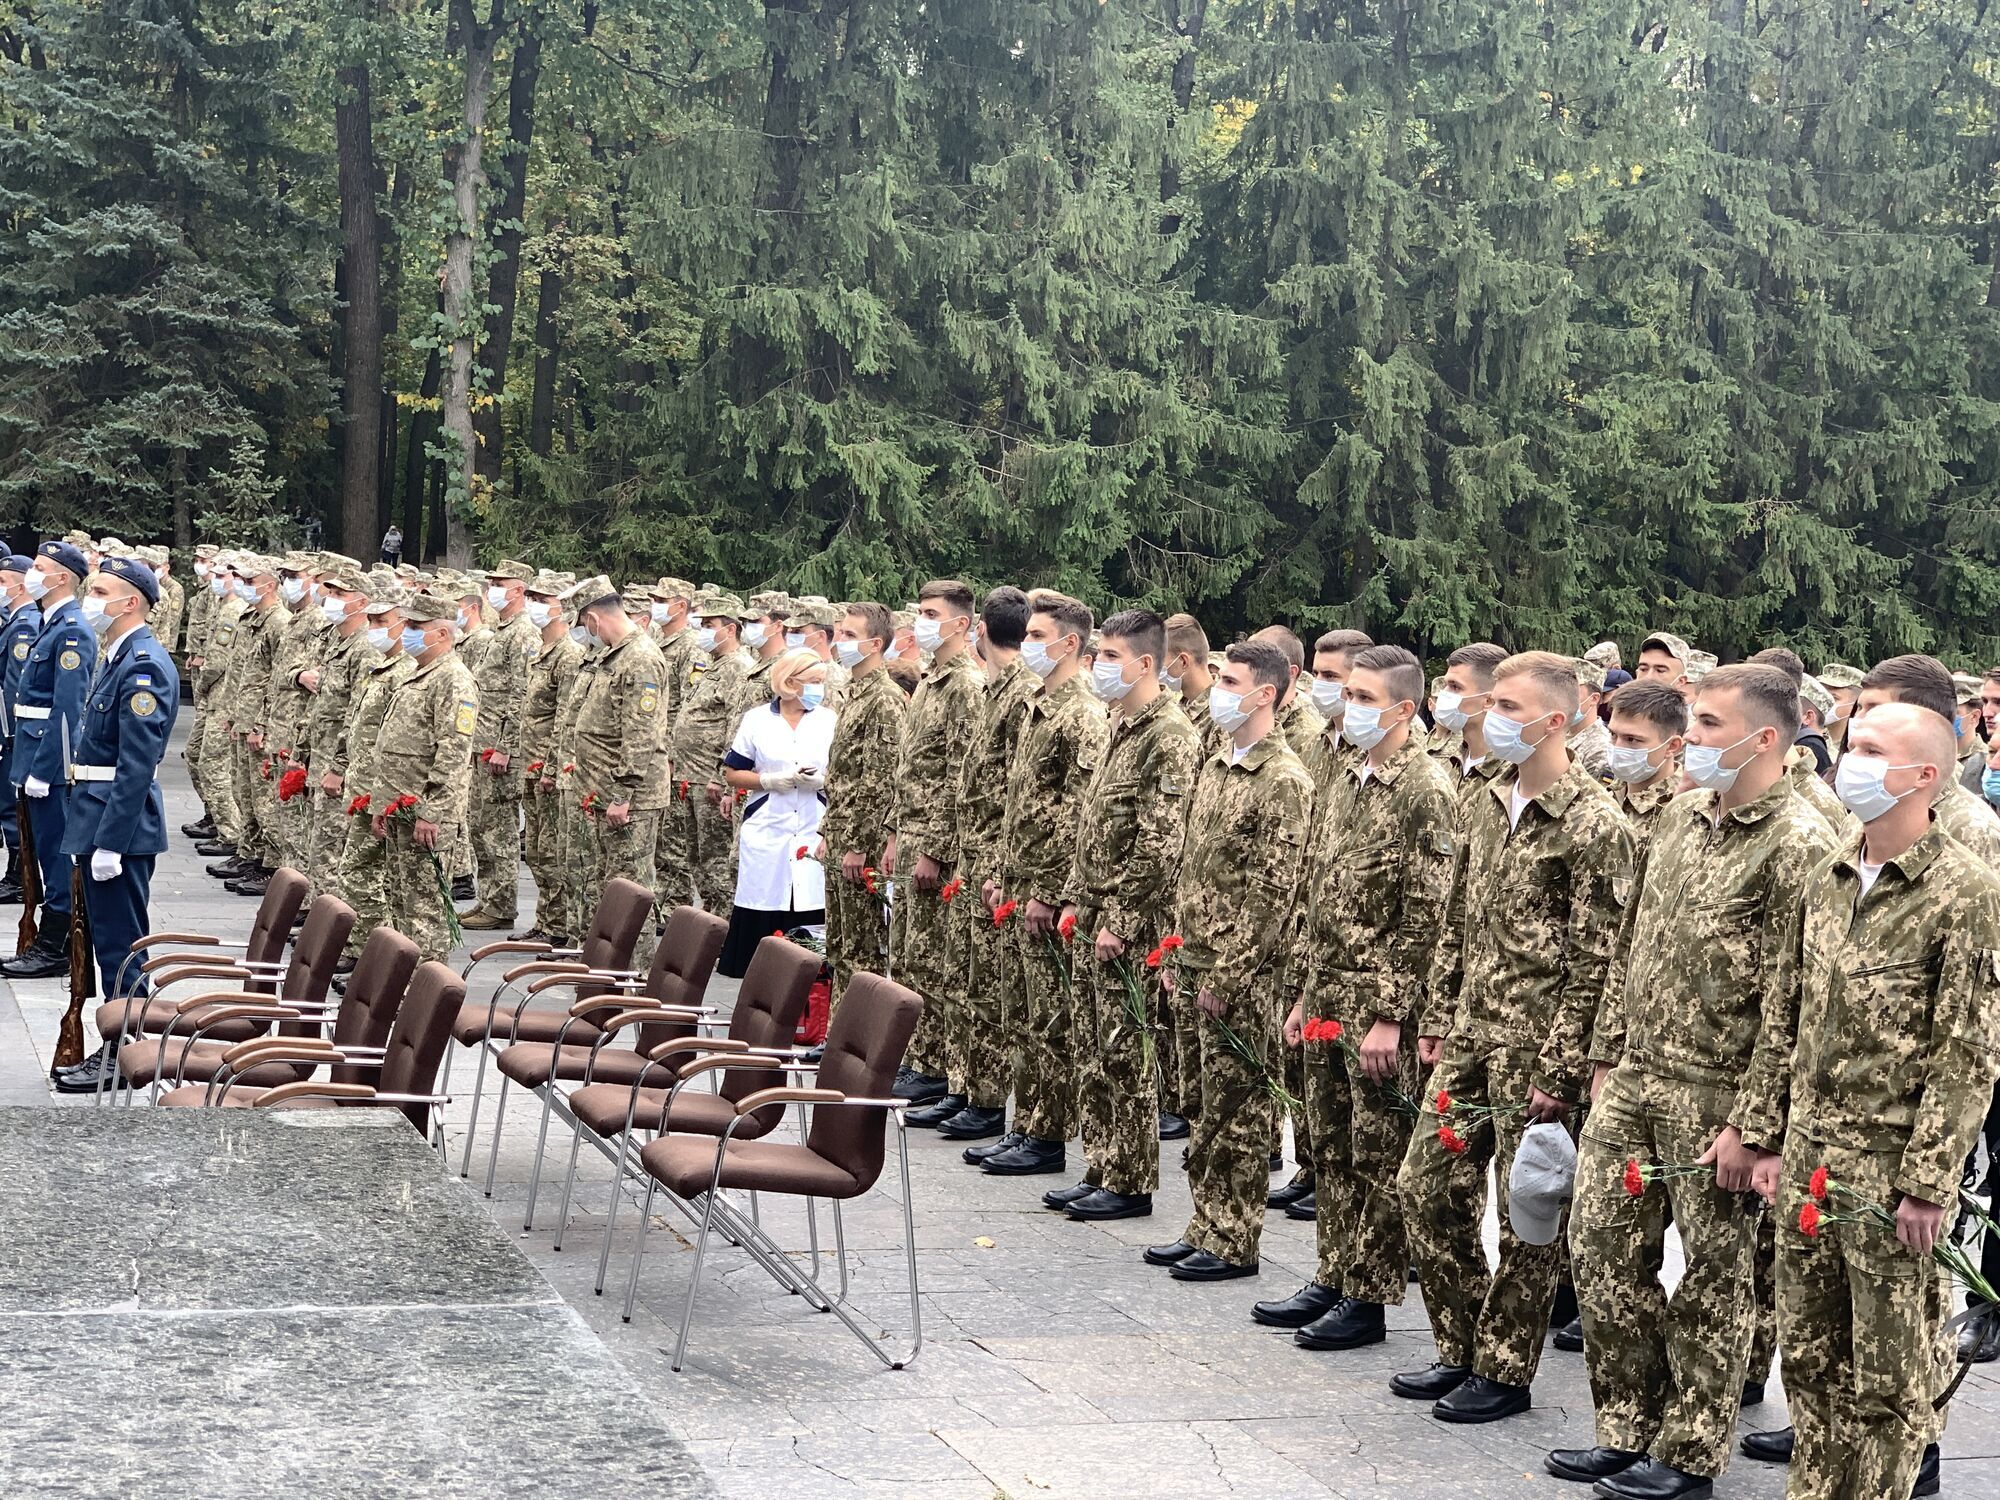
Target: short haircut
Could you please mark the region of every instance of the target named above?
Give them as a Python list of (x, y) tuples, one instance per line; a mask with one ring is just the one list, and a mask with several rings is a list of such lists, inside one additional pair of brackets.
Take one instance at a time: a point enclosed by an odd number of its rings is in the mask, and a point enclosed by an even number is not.
[(981, 605), (980, 621), (982, 637), (993, 647), (1009, 650), (1019, 650), (1031, 612), (1028, 596), (1013, 585), (1002, 585), (988, 591)]
[(1989, 682), (2000, 683), (2000, 666), (1998, 666), (1987, 669), (1984, 675), (1984, 681)]
[(1489, 687), (1500, 664), (1507, 659), (1508, 654), (1502, 646), (1488, 642), (1474, 642), (1461, 647), (1452, 652), (1447, 659), (1447, 667), (1466, 666), (1472, 667), (1475, 679)]
[(1066, 632), (1077, 635), (1080, 650), (1087, 647), (1095, 623), (1092, 611), (1080, 601), (1052, 591), (1038, 591), (1033, 600), (1034, 613), (1049, 616)]
[(1157, 668), (1164, 663), (1167, 634), (1164, 622), (1154, 612), (1144, 609), (1129, 609), (1114, 614), (1101, 623), (1100, 638), (1114, 637), (1128, 643), (1137, 654), (1151, 657)]
[(1957, 714), (1957, 695), (1948, 670), (1936, 658), (1921, 654), (1908, 654), (1886, 659), (1868, 670), (1860, 685), (1862, 690), (1879, 689), (1889, 692), (1896, 701), (1927, 708), (1938, 714), (1949, 724)]
[(1210, 645), (1205, 630), (1191, 614), (1180, 613), (1168, 617), (1165, 622), (1167, 649), (1171, 655), (1187, 654), (1195, 660), (1205, 664), (1210, 651)]
[(1224, 651), (1226, 661), (1242, 665), (1249, 669), (1257, 685), (1271, 685), (1280, 696), (1288, 689), (1291, 680), (1289, 664), (1280, 649), (1268, 642), (1253, 639), (1232, 644)]
[(918, 593), (918, 602), (934, 600), (940, 601), (956, 615), (968, 616), (973, 612), (974, 596), (970, 587), (960, 580), (952, 579), (934, 579), (923, 584)]
[(1769, 665), (1785, 672), (1791, 679), (1795, 690), (1802, 685), (1805, 674), (1805, 667), (1801, 658), (1788, 648), (1779, 646), (1762, 649), (1747, 659), (1750, 664)]
[(1551, 713), (1558, 711), (1573, 712), (1577, 701), (1576, 659), (1544, 651), (1525, 651), (1506, 657), (1494, 670), (1494, 681), (1516, 677), (1526, 677), (1550, 705), (1544, 712)]
[(1306, 664), (1303, 644), (1297, 635), (1288, 628), (1281, 625), (1272, 625), (1261, 628), (1248, 638), (1252, 641), (1274, 646), (1283, 656), (1292, 673), (1303, 672)]
[(785, 651), (774, 660), (769, 675), (771, 688), (775, 698), (794, 694), (801, 678), (816, 668), (823, 668), (825, 664), (816, 653), (807, 648), (793, 648)]
[(878, 640), (885, 646), (893, 639), (894, 628), (890, 612), (883, 604), (869, 601), (857, 601), (847, 605), (845, 614), (857, 618), (864, 637)]
[(1611, 693), (1608, 701), (1612, 715), (1627, 715), (1642, 719), (1669, 736), (1686, 736), (1689, 719), (1688, 703), (1679, 691), (1663, 682), (1647, 680), (1634, 680), (1620, 686)]
[(1350, 669), (1372, 671), (1382, 675), (1396, 700), (1422, 704), (1426, 687), (1421, 662), (1407, 649), (1391, 645), (1374, 645), (1362, 649), (1350, 663)]
[(908, 658), (900, 658), (885, 662), (885, 669), (890, 677), (907, 696), (913, 696), (921, 679), (921, 670), (917, 662)]
[(1779, 665), (1752, 661), (1713, 669), (1702, 677), (1696, 686), (1696, 700), (1716, 690), (1737, 691), (1745, 716), (1758, 727), (1771, 727), (1779, 731), (1782, 743), (1789, 745), (1796, 737), (1799, 727), (1799, 684)]
[(1337, 653), (1349, 658), (1347, 665), (1352, 667), (1356, 653), (1374, 646), (1372, 638), (1365, 632), (1353, 629), (1336, 629), (1325, 632), (1314, 642), (1314, 654)]

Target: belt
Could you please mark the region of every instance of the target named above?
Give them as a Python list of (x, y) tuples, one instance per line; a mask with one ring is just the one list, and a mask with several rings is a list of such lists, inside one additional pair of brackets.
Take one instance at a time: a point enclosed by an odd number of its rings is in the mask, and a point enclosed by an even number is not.
[(21, 705), (16, 708), (15, 713), (16, 718), (22, 720), (48, 720), (52, 714), (52, 708), (45, 706), (35, 706)]
[(116, 766), (78, 765), (70, 767), (70, 779), (76, 782), (110, 782), (116, 779)]

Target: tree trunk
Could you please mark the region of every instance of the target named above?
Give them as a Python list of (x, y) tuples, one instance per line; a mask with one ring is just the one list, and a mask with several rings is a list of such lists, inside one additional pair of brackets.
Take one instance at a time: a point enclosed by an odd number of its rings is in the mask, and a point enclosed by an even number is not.
[(193, 538), (187, 480), (187, 450), (177, 446), (172, 453), (170, 469), (170, 483), (173, 523), (173, 547), (184, 552), (193, 545)]
[(445, 558), (452, 566), (463, 567), (471, 561), (471, 537), (466, 512), (476, 503), (480, 482), (477, 472), (478, 436), (473, 425), (471, 406), (478, 304), (474, 286), (475, 245), (481, 230), (478, 199), (485, 184), (483, 138), (492, 79), (496, 29), (478, 22), (471, 0), (451, 0), (451, 22), (464, 56), (462, 132), (452, 184), (455, 221), (446, 242), (443, 288), (444, 321), (450, 336), (443, 394), (442, 424), (455, 452), (445, 506)]
[[(1160, 199), (1168, 204), (1178, 196), (1181, 188), (1180, 151), (1192, 148), (1192, 142), (1182, 147), (1177, 138), (1185, 130), (1196, 77), (1196, 65), (1208, 0), (1188, 0), (1183, 11), (1182, 0), (1165, 0), (1166, 18), (1170, 26), (1186, 38), (1188, 48), (1176, 58), (1170, 81), (1174, 107), (1169, 126), (1175, 138), (1169, 142), (1162, 160), (1160, 175)], [(1170, 211), (1162, 218), (1161, 233), (1169, 235), (1177, 232), (1181, 215)]]
[[(388, 193), (389, 211), (379, 218), (383, 296), (382, 343), (385, 350), (395, 347), (399, 331), (400, 243), (395, 229), (414, 192), (414, 175), (406, 162), (398, 165), (393, 189)], [(377, 535), (388, 530), (396, 507), (400, 418), (394, 389), (385, 377), (381, 408), (382, 453), (377, 501)], [(354, 553), (364, 560), (374, 555), (372, 548)], [(416, 533), (406, 528), (406, 538)], [(369, 539), (363, 538), (364, 549)]]
[(413, 561), (425, 554), (420, 540), (424, 537), (426, 500), (425, 492), (426, 478), (433, 466), (426, 451), (438, 432), (438, 415), (430, 406), (437, 399), (442, 377), (442, 363), (438, 349), (434, 345), (428, 353), (419, 393), (421, 403), (413, 414), (404, 464), (402, 528), (405, 534), (406, 558)]
[(562, 271), (553, 263), (543, 270), (539, 282), (535, 329), (535, 367), (528, 439), (529, 450), (538, 456), (547, 456), (552, 447), (555, 394), (560, 358), (558, 321), (563, 289)]
[(377, 168), (372, 138), (370, 77), (365, 64), (340, 68), (335, 112), (346, 303), (343, 325), (343, 423), (339, 549), (360, 556), (375, 543), (382, 470), (381, 408), (383, 385), (383, 346), (380, 227), (376, 201)]
[(509, 140), (502, 168), (502, 192), (493, 214), (497, 222), (496, 251), (487, 299), (493, 309), (487, 318), (481, 361), (487, 372), (487, 387), (492, 399), (475, 413), (474, 423), (481, 442), (476, 456), (477, 473), (490, 485), (500, 482), (503, 451), (502, 399), (504, 395), (519, 288), (529, 149), (532, 141), (536, 91), (540, 67), (540, 14), (525, 9), (518, 19), (508, 98)]

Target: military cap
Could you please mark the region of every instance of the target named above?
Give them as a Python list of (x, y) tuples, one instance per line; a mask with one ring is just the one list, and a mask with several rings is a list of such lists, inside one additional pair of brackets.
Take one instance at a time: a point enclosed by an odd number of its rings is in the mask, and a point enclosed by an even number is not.
[(625, 586), (620, 593), (621, 602), (628, 611), (647, 612), (655, 597), (655, 592), (651, 585), (643, 583), (633, 583)]
[(1698, 681), (1719, 664), (1718, 656), (1705, 651), (1691, 650), (1685, 662), (1686, 678), (1691, 682)]
[(906, 608), (897, 610), (891, 612), (892, 629), (899, 630), (912, 627), (916, 617), (915, 610)]
[(697, 591), (694, 585), (685, 580), (670, 576), (664, 576), (659, 579), (655, 587), (657, 597), (663, 600), (676, 599), (691, 599)]
[(129, 552), (128, 544), (118, 537), (107, 535), (96, 544), (99, 551), (104, 552)]
[(1864, 675), (1862, 671), (1850, 665), (1836, 662), (1827, 664), (1816, 674), (1821, 683), (1829, 689), (1857, 689), (1861, 686)]
[(221, 550), (217, 544), (198, 544), (194, 549), (195, 556), (202, 558), (213, 558)]
[(1977, 698), (1979, 694), (1983, 679), (1972, 674), (1961, 672), (1952, 672), (1951, 678), (1959, 703), (1965, 703)]
[(1685, 667), (1692, 660), (1693, 654), (1689, 645), (1683, 638), (1668, 632), (1653, 632), (1647, 636), (1640, 646), (1641, 651), (1655, 648), (1666, 651)]
[(398, 563), (393, 570), (397, 577), (404, 579), (415, 579), (420, 575), (421, 571), (417, 566), (411, 563)]
[(371, 590), (364, 613), (372, 618), (402, 609), (408, 596), (399, 588), (390, 587)]
[(116, 578), (137, 590), (150, 605), (158, 602), (159, 581), (149, 566), (134, 558), (115, 556), (103, 558), (98, 571), (104, 576)]
[(527, 583), (525, 591), (529, 594), (552, 599), (560, 598), (575, 580), (567, 575), (550, 572), (543, 570)]
[(1617, 664), (1620, 658), (1620, 652), (1617, 643), (1612, 641), (1602, 641), (1593, 646), (1582, 655), (1584, 660), (1607, 670)]
[(788, 629), (803, 629), (809, 626), (829, 630), (838, 624), (843, 612), (823, 596), (802, 596), (792, 601), (792, 608), (784, 623)]
[(573, 614), (579, 614), (585, 609), (600, 605), (619, 603), (617, 592), (607, 576), (598, 573), (571, 586), (562, 597), (562, 602), (570, 606)]
[(1594, 692), (1603, 692), (1607, 670), (1604, 665), (1584, 657), (1580, 657), (1573, 660), (1575, 675), (1579, 685), (1587, 688)]
[(62, 540), (80, 549), (95, 546), (95, 539), (88, 533), (81, 530), (72, 530), (64, 535)]
[(767, 616), (783, 617), (791, 610), (792, 602), (789, 595), (781, 591), (761, 591), (750, 596), (747, 601), (750, 611), (749, 619)]
[(32, 569), (33, 558), (20, 554), (9, 554), (0, 559), (0, 571), (24, 573)]
[(139, 560), (154, 568), (167, 566), (169, 562), (169, 555), (166, 548), (158, 546), (143, 546), (136, 549), (135, 554)]
[(261, 575), (275, 575), (281, 568), (276, 559), (257, 554), (240, 554), (233, 568), (246, 579)]
[(536, 570), (519, 560), (507, 559), (497, 564), (486, 572), (488, 579), (531, 580), (536, 576)]
[(406, 618), (413, 621), (427, 623), (441, 621), (456, 622), (458, 616), (457, 601), (444, 595), (432, 592), (418, 592), (406, 596), (400, 607)]
[(66, 540), (45, 542), (38, 548), (38, 555), (49, 559), (72, 573), (80, 580), (88, 575), (89, 567), (83, 555), (73, 543)]
[(1831, 694), (1819, 679), (1807, 673), (1802, 679), (1799, 694), (1802, 701), (1819, 712), (1823, 723), (1833, 714), (1835, 705)]
[(358, 569), (336, 569), (328, 572), (322, 578), (323, 586), (348, 593), (369, 594), (369, 589)]
[(316, 571), (317, 563), (315, 554), (300, 550), (288, 550), (283, 554), (280, 566), (285, 571), (298, 572)]
[(322, 563), (327, 571), (336, 571), (345, 570), (351, 573), (363, 572), (364, 566), (358, 559), (341, 553), (328, 551), (321, 554)]
[(719, 593), (713, 597), (701, 611), (702, 618), (722, 618), (744, 622), (763, 618), (765, 612), (726, 593)]

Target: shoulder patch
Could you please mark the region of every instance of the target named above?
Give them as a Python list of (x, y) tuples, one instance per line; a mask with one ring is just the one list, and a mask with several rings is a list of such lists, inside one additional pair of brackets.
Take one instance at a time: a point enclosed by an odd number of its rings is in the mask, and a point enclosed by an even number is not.
[(143, 718), (151, 716), (157, 708), (157, 700), (151, 692), (140, 691), (133, 694), (129, 705), (133, 714), (137, 717)]
[(64, 671), (74, 671), (79, 669), (81, 662), (80, 654), (75, 649), (64, 649), (58, 659), (59, 668)]
[(13, 651), (14, 658), (18, 660), (26, 660), (30, 652), (30, 642), (24, 639), (16, 642)]
[(455, 711), (454, 728), (459, 734), (470, 736), (474, 731), (476, 723), (476, 703), (471, 700), (460, 700)]
[(657, 710), (659, 699), (658, 684), (651, 682), (641, 683), (638, 707), (640, 713), (650, 715)]

